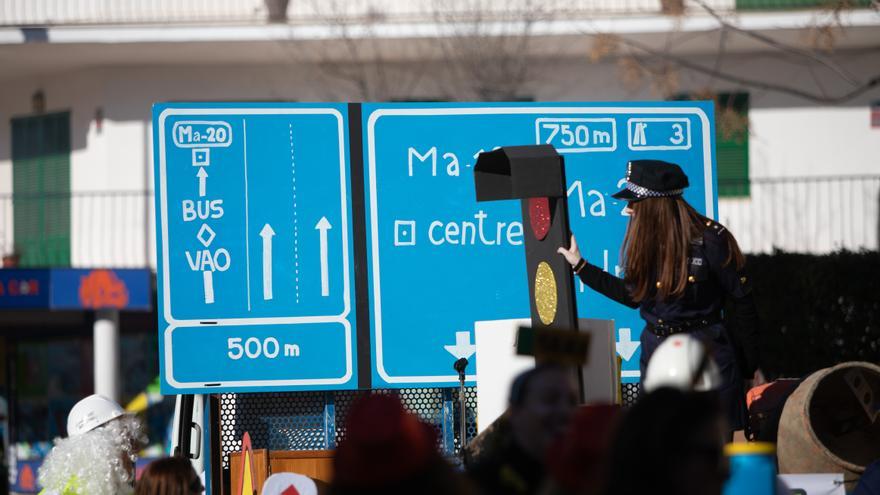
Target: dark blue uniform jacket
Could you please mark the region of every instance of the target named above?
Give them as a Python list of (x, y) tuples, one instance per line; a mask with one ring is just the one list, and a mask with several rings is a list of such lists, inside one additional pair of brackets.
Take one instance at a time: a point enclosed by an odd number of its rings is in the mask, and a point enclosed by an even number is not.
[(735, 261), (730, 260), (729, 233), (722, 225), (706, 219), (706, 227), (701, 238), (693, 240), (690, 255), (688, 285), (683, 295), (674, 299), (658, 300), (650, 295), (640, 302), (634, 302), (623, 279), (616, 277), (588, 263), (577, 273), (585, 284), (600, 293), (618, 302), (640, 310), (641, 317), (649, 324), (665, 324), (670, 326), (716, 316), (723, 310), (726, 297), (733, 302), (732, 328), (728, 328), (735, 342), (740, 358), (739, 368), (744, 376), (750, 377), (760, 365), (758, 346), (758, 320), (749, 277), (744, 270), (738, 270)]

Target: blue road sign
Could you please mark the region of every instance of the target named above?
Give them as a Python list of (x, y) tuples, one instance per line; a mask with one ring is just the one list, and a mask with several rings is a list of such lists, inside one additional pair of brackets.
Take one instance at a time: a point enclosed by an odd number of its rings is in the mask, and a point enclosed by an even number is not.
[(164, 391), (307, 389), (340, 389), (356, 387), (356, 355), (353, 346), (353, 275), (347, 109), (345, 105), (275, 104), (156, 104), (153, 115), (156, 195), (162, 386)]
[[(363, 112), (366, 213), (374, 387), (404, 387), (455, 384), (458, 380), (451, 366), (457, 357), (473, 355), (473, 325), (478, 321), (529, 317), (529, 305), (519, 201), (476, 203), (472, 170), (479, 152), (509, 145), (552, 144), (565, 157), (571, 227), (587, 260), (613, 273), (620, 273), (620, 247), (627, 221), (623, 203), (610, 197), (622, 186), (627, 160), (654, 158), (680, 163), (691, 180), (684, 198), (705, 214), (713, 218), (718, 208), (715, 189), (713, 107), (705, 102), (672, 102), (648, 104), (543, 103), (509, 104), (364, 104)], [(638, 340), (643, 323), (636, 312), (596, 294), (578, 281), (575, 285), (580, 317), (615, 319), (624, 381), (638, 380)]]

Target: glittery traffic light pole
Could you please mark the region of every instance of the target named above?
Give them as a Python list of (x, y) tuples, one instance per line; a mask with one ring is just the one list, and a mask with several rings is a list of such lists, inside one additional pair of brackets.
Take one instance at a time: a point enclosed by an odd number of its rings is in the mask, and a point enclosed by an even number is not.
[(556, 252), (560, 246), (569, 247), (570, 236), (563, 157), (550, 145), (504, 147), (479, 155), (474, 171), (477, 201), (521, 199), (532, 327), (536, 329), (549, 327), (570, 330), (577, 330), (577, 313), (575, 303), (573, 279), (569, 263)]

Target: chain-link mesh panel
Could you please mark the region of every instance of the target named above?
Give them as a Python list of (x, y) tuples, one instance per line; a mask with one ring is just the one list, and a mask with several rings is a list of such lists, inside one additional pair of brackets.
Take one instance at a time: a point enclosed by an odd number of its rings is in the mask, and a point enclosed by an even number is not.
[(621, 385), (621, 402), (623, 406), (628, 407), (634, 405), (638, 398), (639, 392), (639, 383), (625, 383)]
[(229, 453), (241, 450), (242, 441), (241, 439), (244, 429), (237, 427), (236, 407), (237, 399), (237, 394), (220, 394), (219, 418), (220, 424), (220, 444), (222, 456), (222, 464), (225, 469), (229, 464)]
[(352, 404), (360, 397), (370, 392), (362, 391), (341, 391), (335, 393), (335, 404), (336, 426), (335, 438), (337, 446), (346, 436), (345, 421), (350, 411)]
[[(224, 467), (228, 467), (228, 454), (241, 450), (241, 438), (244, 432), (249, 432), (254, 449), (267, 448), (273, 450), (319, 450), (339, 443), (346, 437), (345, 421), (354, 402), (360, 397), (368, 393), (395, 394), (399, 396), (405, 408), (437, 428), (439, 448), (445, 451), (444, 422), (453, 435), (454, 452), (445, 452), (447, 456), (457, 454), (460, 448), (459, 423), (458, 389), (424, 388), (362, 391), (269, 393), (251, 394), (222, 394), (220, 401), (221, 445)], [(467, 387), (465, 393), (467, 408), (467, 436), (470, 441), (476, 434), (476, 387)], [(324, 422), (327, 404), (332, 404), (334, 412), (334, 421), (331, 425)], [(451, 407), (444, 413), (445, 401), (451, 401)], [(334, 441), (328, 443), (326, 436), (328, 431)]]
[[(273, 450), (318, 450), (340, 443), (346, 436), (345, 422), (352, 405), (359, 397), (369, 393), (398, 394), (406, 409), (437, 428), (439, 445), (446, 455), (458, 455), (461, 446), (458, 389), (426, 388), (395, 390), (269, 393), (253, 394), (221, 394), (220, 399), (221, 447), (224, 467), (228, 467), (228, 454), (241, 450), (241, 438), (244, 432), (249, 432), (255, 449), (267, 448)], [(470, 442), (476, 435), (477, 387), (465, 387), (467, 438)], [(634, 404), (638, 397), (639, 384), (621, 384), (622, 402), (625, 407)], [(443, 423), (453, 436), (452, 452), (447, 451)], [(333, 406), (333, 423), (327, 424), (328, 404)], [(450, 407), (443, 413), (447, 400)], [(333, 441), (327, 442), (328, 433)]]
[(222, 394), (220, 400), (221, 446), (224, 468), (228, 465), (228, 453), (241, 451), (241, 438), (245, 432), (249, 432), (254, 449), (289, 450), (318, 450), (326, 447), (324, 414), (326, 395), (322, 392), (291, 392), (287, 393), (243, 394)]
[(443, 415), (443, 389), (435, 388), (416, 388), (412, 389), (402, 389), (398, 391), (399, 396), (405, 408), (409, 411), (417, 415), (424, 421), (430, 424), (437, 425), (442, 425)]

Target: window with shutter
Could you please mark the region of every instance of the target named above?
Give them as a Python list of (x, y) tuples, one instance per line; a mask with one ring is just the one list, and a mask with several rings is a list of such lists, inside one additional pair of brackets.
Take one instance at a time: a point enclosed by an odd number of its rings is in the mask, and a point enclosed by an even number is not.
[(749, 137), (748, 114), (749, 98), (747, 93), (719, 93), (716, 98), (716, 163), (719, 197), (748, 197), (750, 193), (749, 172)]
[[(716, 161), (716, 171), (719, 197), (749, 197), (750, 193), (749, 168), (749, 124), (748, 120), (749, 94), (741, 91), (736, 93), (719, 93), (715, 95)], [(676, 94), (672, 99), (678, 101), (685, 101), (695, 99), (703, 100), (707, 99), (707, 95), (696, 95), (688, 93)]]
[(70, 112), (51, 114), (15, 118), (11, 120), (12, 133), (14, 242), (21, 256), (19, 264), (26, 267), (47, 266), (70, 266)]

